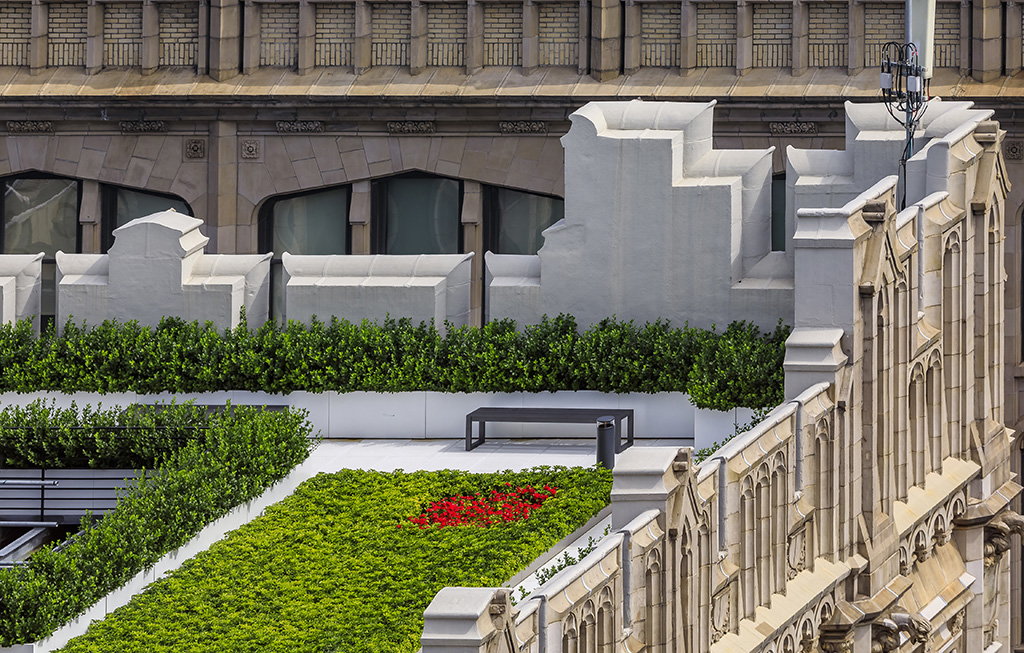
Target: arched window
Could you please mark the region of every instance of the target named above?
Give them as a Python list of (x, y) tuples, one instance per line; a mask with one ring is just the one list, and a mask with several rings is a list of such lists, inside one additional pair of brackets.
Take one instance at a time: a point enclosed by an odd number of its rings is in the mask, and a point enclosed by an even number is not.
[(34, 173), (3, 178), (0, 202), (0, 254), (44, 254), (42, 270), (41, 328), (52, 322), (56, 314), (56, 268), (54, 256), (57, 251), (76, 253), (81, 251), (81, 235), (78, 218), (82, 185), (78, 180)]
[(562, 199), (504, 188), (487, 186), (484, 189), (484, 228), (485, 250), (500, 254), (520, 254), (535, 255), (543, 244), (543, 231), (564, 217), (564, 203)]
[(185, 215), (192, 216), (193, 212), (190, 206), (182, 199), (173, 195), (120, 187), (103, 184), (101, 188), (101, 204), (103, 237), (102, 251), (107, 252), (114, 242), (113, 230), (126, 224), (132, 220), (172, 209)]
[(371, 186), (373, 209), (372, 241), (371, 252), (378, 254), (455, 254), (463, 251), (461, 222), (462, 182), (458, 180), (415, 173), (374, 180)]

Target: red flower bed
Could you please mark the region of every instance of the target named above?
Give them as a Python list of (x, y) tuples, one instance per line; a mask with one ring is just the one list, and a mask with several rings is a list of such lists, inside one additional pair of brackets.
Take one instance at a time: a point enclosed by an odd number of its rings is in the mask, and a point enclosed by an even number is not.
[(433, 526), (441, 527), (457, 525), (470, 525), (485, 527), (495, 523), (509, 522), (525, 520), (548, 499), (555, 495), (558, 489), (545, 484), (540, 491), (529, 485), (511, 490), (511, 484), (505, 483), (510, 489), (504, 493), (493, 489), (488, 496), (479, 494), (471, 496), (453, 496), (430, 504), (424, 513), (407, 519), (421, 529)]

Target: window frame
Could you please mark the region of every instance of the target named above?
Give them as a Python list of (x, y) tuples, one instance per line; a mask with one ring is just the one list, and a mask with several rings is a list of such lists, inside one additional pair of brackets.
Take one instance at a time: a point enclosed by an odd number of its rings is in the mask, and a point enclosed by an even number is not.
[[(501, 217), (499, 207), (499, 191), (506, 190), (563, 202), (562, 220), (564, 217), (564, 198), (554, 195), (535, 192), (516, 188), (485, 184), (482, 188), (483, 195), (482, 210), (483, 238), (483, 251), (501, 254), (499, 250), (499, 241), (501, 230)], [(548, 229), (559, 221), (557, 220), (544, 229)]]
[(456, 218), (457, 226), (457, 254), (465, 253), (465, 238), (462, 220), (464, 197), (464, 180), (446, 176), (414, 171), (389, 176), (371, 180), (370, 254), (387, 254), (387, 185), (390, 181), (404, 179), (429, 179), (453, 181), (458, 183), (458, 206)]
[(100, 205), (101, 253), (106, 254), (114, 242), (113, 232), (116, 228), (118, 192), (124, 190), (133, 192), (176, 201), (184, 204), (188, 210), (188, 217), (195, 217), (195, 213), (190, 203), (182, 197), (173, 194), (99, 182)]

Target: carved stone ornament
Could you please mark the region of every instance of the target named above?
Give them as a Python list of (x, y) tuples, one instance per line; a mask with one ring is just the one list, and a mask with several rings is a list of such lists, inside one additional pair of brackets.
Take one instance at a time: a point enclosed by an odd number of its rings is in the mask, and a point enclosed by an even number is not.
[(408, 135), (415, 134), (433, 134), (435, 131), (435, 123), (432, 121), (389, 121), (387, 124), (387, 130), (389, 134), (404, 134)]
[(277, 121), (276, 128), (278, 133), (325, 133), (325, 127), (323, 121)]
[(242, 140), (240, 145), (241, 149), (240, 154), (242, 158), (251, 160), (260, 158), (260, 142), (257, 140)]
[(985, 526), (984, 567), (990, 567), (996, 564), (1011, 547), (1011, 536), (1015, 533), (1024, 536), (1024, 518), (1014, 511), (1007, 509), (1000, 513)]
[(801, 529), (789, 539), (788, 553), (787, 557), (788, 577), (790, 580), (796, 577), (798, 573), (806, 568), (806, 540), (804, 531)]
[(769, 126), (771, 134), (778, 135), (816, 135), (818, 131), (817, 123), (813, 122), (789, 121), (783, 122), (771, 122)]
[(546, 134), (548, 131), (546, 121), (501, 121), (499, 124), (499, 129), (502, 134)]
[(901, 644), (901, 633), (906, 634), (910, 642), (917, 644), (923, 643), (927, 644), (931, 630), (931, 624), (920, 616), (906, 612), (897, 606), (890, 614), (888, 618), (883, 618), (872, 624), (872, 651), (878, 651), (882, 653), (890, 653), (899, 649)]
[(728, 588), (713, 599), (713, 605), (712, 628), (711, 637), (712, 642), (718, 642), (730, 629), (731, 608), (730, 591)]
[(8, 133), (17, 134), (46, 133), (53, 133), (53, 125), (52, 121), (6, 121)]
[(158, 133), (167, 131), (167, 126), (165, 121), (159, 120), (139, 120), (137, 121), (120, 121), (119, 126), (122, 133), (130, 134), (135, 133)]
[(201, 159), (206, 157), (206, 141), (203, 139), (186, 139), (185, 144), (185, 157), (191, 159)]
[(966, 617), (966, 608), (963, 608), (949, 621), (948, 628), (952, 635), (956, 635), (963, 631)]
[(819, 643), (823, 653), (852, 653), (853, 649), (853, 641), (852, 637), (847, 636), (840, 638), (828, 638), (822, 637)]
[(1007, 160), (1024, 160), (1024, 141), (1014, 140), (1009, 140), (1004, 142), (1004, 155)]

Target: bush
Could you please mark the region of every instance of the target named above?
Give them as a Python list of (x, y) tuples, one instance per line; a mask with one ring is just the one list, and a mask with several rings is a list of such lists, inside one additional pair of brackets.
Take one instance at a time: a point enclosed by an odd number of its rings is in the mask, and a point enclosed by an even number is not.
[(449, 326), (443, 336), (432, 324), (414, 325), (407, 319), (357, 325), (341, 320), (282, 326), (270, 321), (253, 332), (244, 323), (221, 334), (212, 326), (167, 317), (156, 329), (108, 321), (90, 330), (68, 322), (61, 337), (48, 333), (36, 339), (25, 322), (0, 327), (0, 392), (26, 392), (39, 390), (155, 393), (247, 390), (277, 393), (338, 391), (536, 392), (566, 390), (597, 390), (605, 393), (687, 391), (698, 407), (721, 409), (773, 406), (782, 401), (784, 344), (790, 328), (780, 325), (772, 334), (762, 334), (756, 326), (743, 322), (732, 323), (721, 335), (713, 329), (673, 328), (663, 320), (641, 326), (609, 318), (580, 333), (573, 317), (562, 315), (519, 330), (513, 320), (492, 321), (481, 328)]
[[(413, 653), (419, 646), (424, 610), (437, 592), (445, 586), (498, 587), (587, 521), (610, 501), (611, 472), (603, 469), (538, 468), (517, 473), (473, 474), (457, 471), (386, 473), (349, 470), (308, 480), (290, 497), (268, 509), (263, 517), (247, 524), (148, 589), (62, 649), (65, 653), (142, 653), (275, 652)], [(550, 484), (559, 490), (526, 520), (497, 523), (485, 528), (474, 525), (419, 528), (407, 518), (421, 514), (433, 501), (450, 496), (504, 491), (506, 481), (514, 487)]]
[[(205, 525), (262, 492), (308, 456), (312, 444), (308, 438), (311, 429), (302, 412), (268, 412), (255, 407), (230, 407), (205, 419), (207, 429), (198, 431), (180, 446), (168, 452), (160, 448), (142, 447), (160, 463), (147, 477), (142, 474), (118, 501), (117, 508), (96, 524), (84, 517), (78, 536), (59, 552), (52, 544), (35, 553), (26, 566), (0, 570), (0, 647), (41, 639), (146, 568), (151, 567), (164, 554), (184, 544)], [(14, 448), (28, 459), (35, 459), (35, 443), (27, 441)], [(179, 406), (168, 413), (198, 420), (198, 414)], [(69, 412), (50, 409), (55, 419), (64, 423), (72, 421)], [(87, 458), (85, 440), (71, 444), (71, 451)], [(112, 413), (94, 413), (86, 409), (79, 421), (101, 416), (113, 420)], [(28, 409), (35, 418), (45, 414), (46, 407)], [(43, 459), (49, 461), (53, 452), (43, 452)]]

